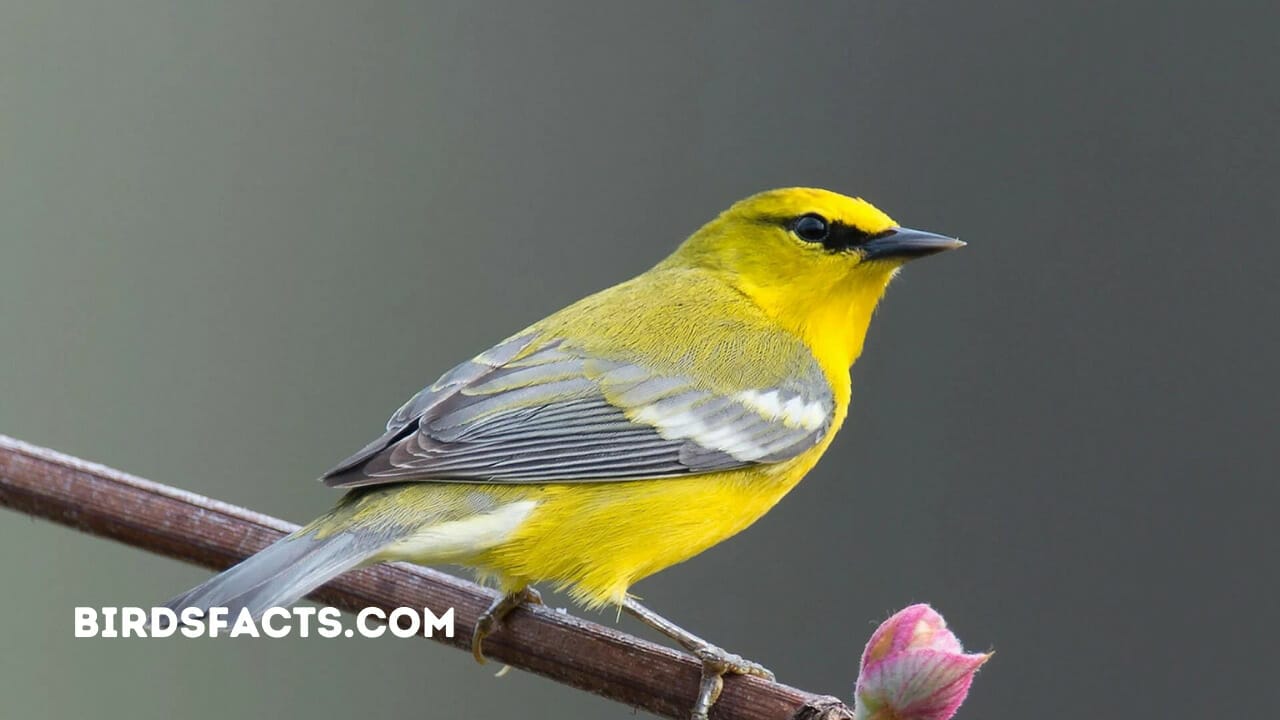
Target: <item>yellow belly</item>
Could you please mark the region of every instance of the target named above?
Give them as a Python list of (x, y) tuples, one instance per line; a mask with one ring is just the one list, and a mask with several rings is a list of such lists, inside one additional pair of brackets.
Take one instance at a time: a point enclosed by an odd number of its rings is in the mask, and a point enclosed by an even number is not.
[(741, 531), (768, 511), (808, 471), (808, 467), (788, 465), (690, 477), (624, 482), (544, 485), (528, 488), (522, 498), (538, 502), (534, 509), (504, 541), (465, 562), (497, 577), (507, 591), (535, 582), (547, 582), (567, 591), (577, 600), (590, 607), (622, 602), (631, 583), (687, 559)]
[(533, 583), (549, 583), (589, 607), (622, 603), (629, 587), (640, 579), (688, 559), (744, 529), (773, 507), (816, 463), (830, 443), (844, 415), (841, 401), (831, 431), (818, 444), (788, 462), (685, 477), (592, 483), (496, 484), (414, 482), (354, 490), (333, 514), (316, 525), (323, 532), (364, 527), (414, 527), (372, 560), (403, 560), (427, 565), (449, 563), (472, 567), (510, 593)]

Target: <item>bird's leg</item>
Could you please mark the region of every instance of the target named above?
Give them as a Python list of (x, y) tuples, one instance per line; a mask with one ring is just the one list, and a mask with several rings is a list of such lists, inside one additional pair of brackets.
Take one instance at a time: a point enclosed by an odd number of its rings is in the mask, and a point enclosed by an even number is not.
[(507, 594), (495, 600), (477, 620), (472, 637), (472, 654), (478, 663), (483, 664), (487, 661), (483, 654), (482, 644), (484, 639), (501, 627), (503, 619), (512, 611), (519, 606), (527, 604), (543, 604), (540, 594), (532, 588), (526, 587), (518, 591)]
[(704, 640), (669, 621), (628, 596), (623, 602), (622, 608), (648, 626), (671, 638), (696, 656), (702, 663), (702, 677), (699, 694), (692, 713), (693, 720), (706, 720), (711, 707), (717, 700), (723, 687), (723, 675), (730, 673), (737, 674), (753, 675), (770, 680), (774, 679), (774, 674), (759, 664), (727, 651)]

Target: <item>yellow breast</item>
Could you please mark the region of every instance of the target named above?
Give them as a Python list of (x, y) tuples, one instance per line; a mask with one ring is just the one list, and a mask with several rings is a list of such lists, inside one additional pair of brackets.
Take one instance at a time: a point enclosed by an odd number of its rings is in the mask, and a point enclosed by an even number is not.
[(496, 577), (506, 591), (537, 581), (549, 582), (591, 608), (622, 601), (630, 585), (643, 578), (687, 559), (745, 529), (777, 503), (814, 465), (830, 440), (830, 434), (819, 445), (788, 463), (696, 476), (625, 482), (547, 485), (529, 489), (528, 499), (537, 501), (536, 507), (506, 541), (474, 558), (471, 563)]

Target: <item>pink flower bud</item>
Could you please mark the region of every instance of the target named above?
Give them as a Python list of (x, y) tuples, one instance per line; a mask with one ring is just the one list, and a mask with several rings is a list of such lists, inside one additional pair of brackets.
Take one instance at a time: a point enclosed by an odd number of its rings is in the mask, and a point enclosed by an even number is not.
[(965, 699), (974, 675), (991, 654), (966, 654), (957, 638), (947, 627), (944, 618), (925, 603), (904, 608), (881, 624), (871, 637), (863, 654), (855, 692), (855, 719), (860, 720), (950, 720)]

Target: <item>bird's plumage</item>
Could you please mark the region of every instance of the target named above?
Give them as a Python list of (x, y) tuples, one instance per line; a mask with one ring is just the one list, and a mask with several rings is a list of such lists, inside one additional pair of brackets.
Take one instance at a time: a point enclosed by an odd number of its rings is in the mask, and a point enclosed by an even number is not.
[[(706, 314), (702, 308), (733, 291), (708, 272), (665, 270), (672, 277), (655, 281), (671, 287), (657, 299), (647, 293), (655, 279), (641, 285), (623, 285), (583, 301), (458, 366), (409, 400), (388, 422), (386, 433), (324, 477), (331, 486), (350, 487), (410, 480), (454, 482), (593, 482), (677, 476), (779, 462), (813, 447), (826, 433), (836, 409), (830, 386), (813, 357), (793, 335), (770, 328), (751, 306), (743, 305), (737, 313)], [(649, 316), (669, 326), (662, 336), (684, 348), (697, 347), (705, 337), (725, 334), (739, 339), (740, 348), (717, 346), (711, 352), (647, 353), (617, 337), (617, 328), (650, 327)]]
[(735, 204), (686, 240), (672, 255), (641, 276), (580, 300), (463, 363), (411, 398), (388, 422), (385, 433), (325, 475), (326, 484), (352, 489), (335, 510), (241, 566), (172, 601), (176, 605), (291, 603), (333, 575), (362, 563), (389, 560), (467, 564), (511, 591), (538, 581), (564, 587), (585, 604), (621, 603), (632, 583), (720, 542), (751, 524), (783, 497), (818, 461), (845, 418), (850, 397), (849, 366), (858, 358), (874, 308), (899, 266), (909, 258), (958, 246), (954, 240), (903, 229), (869, 203), (822, 190), (792, 188), (762, 193)]

